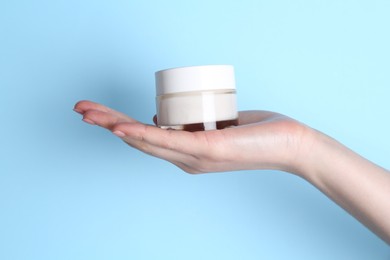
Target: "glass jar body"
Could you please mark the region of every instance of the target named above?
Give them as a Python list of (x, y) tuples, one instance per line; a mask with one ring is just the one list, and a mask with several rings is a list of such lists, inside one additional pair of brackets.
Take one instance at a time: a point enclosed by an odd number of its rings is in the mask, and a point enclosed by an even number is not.
[(172, 93), (161, 95), (156, 97), (157, 113), (157, 122), (159, 127), (165, 129), (171, 129), (191, 131), (198, 131), (222, 129), (228, 127), (233, 126), (238, 124), (238, 117), (236, 97), (236, 91), (231, 89), (219, 89), (217, 90), (208, 90), (185, 92)]

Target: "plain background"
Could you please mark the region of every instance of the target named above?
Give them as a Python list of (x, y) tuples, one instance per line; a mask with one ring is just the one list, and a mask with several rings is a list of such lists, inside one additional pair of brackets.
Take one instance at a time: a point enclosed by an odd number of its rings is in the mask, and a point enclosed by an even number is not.
[(154, 94), (154, 71), (179, 66), (214, 64), (231, 64), (235, 66), (240, 110), (255, 109), (271, 110), (286, 114), (332, 136), (374, 162), (388, 169), (390, 150), (389, 98), (390, 94), (390, 1), (335, 1), (230, 1), (226, 0), (172, 1), (142, 1), (62, 0), (4, 1), (0, 3), (0, 98), (1, 118), (0, 141), (0, 259), (308, 259), (390, 259), (390, 251), (387, 245), (307, 182), (287, 173), (272, 171), (257, 171), (222, 173), (194, 176), (186, 174), (169, 163), (150, 157), (128, 147), (107, 131), (83, 123), (80, 116), (71, 110), (78, 100), (87, 99), (97, 101), (122, 111), (144, 122), (150, 123), (155, 111)]

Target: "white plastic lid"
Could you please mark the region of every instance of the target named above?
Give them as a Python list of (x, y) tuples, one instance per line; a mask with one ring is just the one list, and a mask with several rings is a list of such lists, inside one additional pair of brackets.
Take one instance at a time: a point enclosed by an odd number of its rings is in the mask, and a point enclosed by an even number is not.
[(203, 66), (198, 66), (182, 67), (158, 71), (155, 73), (156, 83), (156, 95), (161, 95), (180, 92), (182, 92), (212, 90), (229, 89), (235, 89), (234, 67), (230, 65), (207, 65)]

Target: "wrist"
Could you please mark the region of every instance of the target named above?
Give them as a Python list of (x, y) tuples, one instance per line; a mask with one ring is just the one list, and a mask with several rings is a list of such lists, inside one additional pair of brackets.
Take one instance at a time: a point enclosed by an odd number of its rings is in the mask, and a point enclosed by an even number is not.
[(302, 177), (311, 183), (317, 186), (321, 186), (320, 181), (322, 183), (323, 175), (331, 171), (333, 172), (337, 170), (350, 160), (355, 154), (346, 147), (334, 139), (323, 133), (317, 130), (307, 127), (305, 134), (301, 139), (302, 144), (298, 151), (297, 160), (295, 161), (296, 169), (296, 174)]
[(301, 129), (298, 133), (296, 137), (296, 143), (294, 148), (293, 146), (294, 151), (292, 152), (285, 169), (283, 169), (287, 171), (297, 175), (307, 180), (311, 180), (313, 176), (318, 170), (321, 167), (319, 162), (323, 160), (321, 153), (323, 153), (327, 143), (331, 142), (334, 139), (332, 139), (321, 132), (302, 124)]

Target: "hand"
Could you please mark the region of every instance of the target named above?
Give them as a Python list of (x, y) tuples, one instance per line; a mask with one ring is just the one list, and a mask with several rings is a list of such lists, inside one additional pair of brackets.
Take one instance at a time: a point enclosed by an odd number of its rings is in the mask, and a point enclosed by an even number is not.
[(264, 111), (244, 111), (239, 113), (239, 126), (218, 130), (191, 132), (172, 130), (164, 130), (155, 126), (143, 124), (121, 113), (99, 104), (88, 101), (81, 101), (75, 105), (75, 111), (82, 114), (85, 122), (103, 127), (111, 131), (131, 146), (146, 153), (166, 160), (176, 165), (188, 173), (200, 173), (239, 170), (258, 169), (276, 169), (294, 173), (304, 178), (315, 186), (390, 244), (390, 209), (389, 205), (390, 197), (390, 176), (389, 172), (355, 153), (335, 140), (292, 119), (276, 113)]
[(128, 116), (100, 104), (88, 101), (79, 101), (75, 107), (75, 111), (82, 114), (85, 122), (103, 127), (111, 131), (131, 146), (148, 154), (169, 161), (189, 173), (199, 173), (254, 169), (275, 169), (299, 173), (299, 164), (297, 159), (310, 142), (301, 139), (306, 139), (310, 131), (308, 127), (292, 119), (277, 113), (262, 111), (244, 111), (239, 113), (239, 126), (218, 130), (191, 132), (172, 130), (164, 130), (155, 126), (143, 124)]

